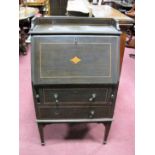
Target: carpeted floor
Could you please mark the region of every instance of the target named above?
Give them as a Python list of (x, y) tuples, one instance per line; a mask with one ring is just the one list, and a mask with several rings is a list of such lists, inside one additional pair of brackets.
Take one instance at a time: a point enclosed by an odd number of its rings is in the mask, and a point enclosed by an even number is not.
[(37, 126), (35, 122), (35, 116), (32, 96), (31, 83), (30, 58), (30, 48), (27, 56), (20, 56), (19, 60), (20, 82), (20, 97), (19, 101), (20, 111), (20, 155), (134, 155), (134, 107), (134, 82), (135, 60), (128, 56), (129, 53), (134, 53), (134, 49), (127, 49), (126, 47), (125, 53), (121, 75), (120, 83), (118, 93), (116, 104), (116, 108), (114, 118), (108, 140), (108, 143), (105, 145), (102, 144), (104, 131), (104, 126), (101, 124), (87, 124), (77, 125), (70, 127), (67, 124), (51, 125), (45, 127), (45, 136), (46, 146), (40, 146), (40, 140)]

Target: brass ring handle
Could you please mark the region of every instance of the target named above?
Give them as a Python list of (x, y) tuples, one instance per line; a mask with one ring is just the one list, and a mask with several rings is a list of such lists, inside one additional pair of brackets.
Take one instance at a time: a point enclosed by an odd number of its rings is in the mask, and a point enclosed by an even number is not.
[(56, 107), (55, 114), (58, 115), (59, 115), (59, 106), (58, 102), (59, 102), (58, 98), (58, 94), (56, 93), (54, 94), (55, 104), (55, 109)]
[(55, 102), (58, 103), (59, 102), (58, 98), (58, 94), (56, 93), (54, 94)]
[(94, 92), (91, 97), (89, 99), (90, 102), (94, 101), (96, 97), (96, 94)]
[(95, 116), (95, 111), (93, 110), (91, 110), (89, 116), (89, 118), (93, 118), (94, 114)]

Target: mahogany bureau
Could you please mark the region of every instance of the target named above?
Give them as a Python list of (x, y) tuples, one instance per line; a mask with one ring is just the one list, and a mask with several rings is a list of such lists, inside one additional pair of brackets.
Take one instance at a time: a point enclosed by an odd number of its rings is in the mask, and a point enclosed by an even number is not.
[(119, 49), (120, 33), (117, 22), (113, 19), (107, 19), (79, 17), (56, 17), (52, 16), (50, 17), (39, 17), (33, 19), (30, 33), (32, 40), (31, 39), (32, 47), (31, 62), (32, 86), (34, 98), (34, 103), (36, 114), (36, 120), (39, 130), (42, 145), (44, 145), (44, 138), (43, 129), (45, 125), (56, 123), (103, 123), (105, 127), (105, 133), (103, 142), (106, 143), (108, 135), (113, 118), (115, 103), (119, 81), (120, 69), (120, 53)]

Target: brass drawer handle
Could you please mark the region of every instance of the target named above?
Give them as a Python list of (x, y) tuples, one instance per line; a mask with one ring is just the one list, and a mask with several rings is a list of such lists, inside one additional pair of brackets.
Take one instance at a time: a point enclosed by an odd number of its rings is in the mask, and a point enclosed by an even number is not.
[(93, 110), (91, 110), (89, 116), (89, 118), (93, 118), (95, 114), (95, 111)]
[(54, 95), (55, 103), (57, 104), (59, 102), (58, 98), (58, 94), (56, 92)]
[(90, 102), (94, 101), (96, 97), (96, 94), (94, 92), (91, 97), (89, 99)]
[(57, 93), (54, 94), (55, 104), (56, 104), (55, 107), (56, 108), (55, 111), (55, 115), (59, 115), (59, 107), (58, 102), (59, 104), (58, 95)]

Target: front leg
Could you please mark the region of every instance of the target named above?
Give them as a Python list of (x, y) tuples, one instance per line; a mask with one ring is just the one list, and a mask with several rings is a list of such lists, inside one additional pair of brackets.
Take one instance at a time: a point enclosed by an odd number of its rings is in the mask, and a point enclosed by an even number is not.
[(43, 130), (44, 126), (44, 124), (38, 123), (39, 134), (40, 134), (41, 145), (45, 145), (44, 136)]
[(111, 126), (111, 123), (113, 122), (103, 122), (103, 123), (105, 127), (105, 131), (103, 144), (106, 144), (107, 142), (107, 140)]

